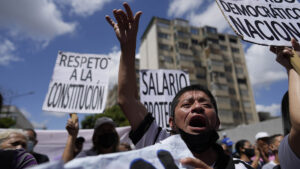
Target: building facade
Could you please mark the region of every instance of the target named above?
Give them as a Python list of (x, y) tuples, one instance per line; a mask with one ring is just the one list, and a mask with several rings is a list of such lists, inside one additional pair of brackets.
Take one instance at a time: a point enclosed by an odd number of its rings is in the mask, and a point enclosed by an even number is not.
[(31, 123), (23, 114), (16, 106), (8, 105), (3, 105), (2, 109), (1, 110), (0, 118), (8, 117), (9, 118), (13, 119), (16, 123), (12, 128), (28, 129), (29, 128), (33, 129), (34, 127)]
[(196, 27), (189, 25), (188, 21), (181, 19), (168, 20), (163, 18), (153, 17), (142, 36), (139, 50), (140, 54), (140, 69), (178, 69), (187, 71), (189, 73), (191, 84), (200, 84), (208, 87), (215, 97), (218, 105), (218, 110), (222, 128), (227, 128), (234, 127), (241, 124), (249, 124), (259, 122), (255, 107), (255, 103), (246, 64), (242, 45), (238, 36), (218, 33), (216, 28), (207, 26), (203, 27)]

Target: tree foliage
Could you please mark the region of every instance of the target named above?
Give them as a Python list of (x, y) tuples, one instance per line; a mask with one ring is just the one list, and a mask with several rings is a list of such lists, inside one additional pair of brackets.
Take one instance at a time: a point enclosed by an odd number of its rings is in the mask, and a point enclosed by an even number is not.
[(16, 123), (16, 121), (11, 118), (7, 117), (2, 117), (4, 118), (0, 118), (0, 128), (8, 128), (13, 127)]
[(117, 105), (112, 106), (112, 107), (105, 110), (104, 113), (100, 114), (89, 115), (85, 116), (83, 120), (81, 121), (81, 125), (83, 129), (90, 129), (94, 128), (95, 120), (101, 117), (108, 117), (112, 118), (117, 125), (118, 127), (127, 126), (129, 125), (129, 122), (123, 113), (121, 109), (118, 105)]

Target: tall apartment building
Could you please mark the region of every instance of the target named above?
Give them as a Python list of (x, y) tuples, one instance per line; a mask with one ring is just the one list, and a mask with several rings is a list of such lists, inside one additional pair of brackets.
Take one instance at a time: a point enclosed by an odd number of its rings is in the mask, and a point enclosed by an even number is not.
[(217, 101), (220, 120), (222, 128), (234, 127), (240, 124), (247, 124), (259, 122), (255, 107), (255, 103), (251, 86), (245, 61), (242, 44), (237, 36), (218, 33), (216, 28), (207, 26), (203, 27), (197, 27), (191, 26), (187, 20), (179, 19), (169, 20), (156, 17), (153, 17), (142, 36), (140, 48), (140, 69), (179, 69), (187, 71), (189, 73), (191, 84), (200, 84), (208, 87), (215, 97)]

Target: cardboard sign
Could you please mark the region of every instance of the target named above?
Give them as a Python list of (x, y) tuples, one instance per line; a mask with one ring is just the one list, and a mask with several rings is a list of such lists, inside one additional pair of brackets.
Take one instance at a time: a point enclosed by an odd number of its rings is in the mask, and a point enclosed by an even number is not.
[(144, 169), (176, 169), (191, 168), (193, 167), (183, 166), (179, 161), (184, 158), (190, 157), (195, 158), (179, 135), (175, 135), (168, 138), (164, 140), (160, 143), (142, 149), (119, 153), (114, 153), (105, 155), (93, 156), (82, 158), (75, 159), (69, 162), (65, 165), (61, 162), (54, 162), (37, 166), (33, 169), (61, 169), (65, 168), (74, 169), (100, 169)]
[(108, 93), (109, 70), (110, 68), (111, 58), (107, 56), (102, 55), (90, 54), (84, 54), (65, 52), (59, 52), (58, 55), (51, 82), (50, 81), (48, 92), (45, 99), (43, 106), (43, 110), (46, 111), (62, 112), (71, 113), (102, 113), (105, 107), (107, 93)]
[(216, 0), (216, 1), (224, 16), (238, 36), (240, 36), (243, 40), (258, 44), (266, 45), (285, 46), (290, 46), (290, 41), (292, 37), (299, 41), (300, 39), (300, 3), (296, 0)]
[(140, 97), (141, 101), (156, 120), (158, 125), (164, 128), (168, 128), (169, 126), (168, 121), (171, 108), (171, 103), (174, 97), (179, 90), (189, 85), (190, 83), (188, 74), (183, 71), (177, 70), (140, 70)]

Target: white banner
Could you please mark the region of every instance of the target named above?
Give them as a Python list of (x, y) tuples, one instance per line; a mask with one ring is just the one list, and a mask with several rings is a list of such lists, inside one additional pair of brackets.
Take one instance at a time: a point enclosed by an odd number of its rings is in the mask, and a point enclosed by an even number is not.
[[(50, 161), (57, 161), (61, 160), (63, 152), (67, 142), (68, 134), (66, 130), (35, 130), (37, 134), (37, 138), (38, 142), (36, 146), (34, 147), (34, 151), (40, 153), (47, 155), (49, 157)], [(80, 136), (85, 138), (85, 141), (83, 145), (83, 150), (87, 150), (91, 148), (92, 148), (92, 137), (94, 130), (95, 129), (80, 129), (78, 134), (78, 138)], [(127, 143), (133, 146), (133, 145), (129, 137), (129, 133), (131, 129), (128, 125), (127, 127), (117, 127), (116, 129), (120, 138), (120, 143)], [(8, 129), (1, 129), (0, 127), (0, 132), (6, 130)]]
[(169, 128), (169, 124), (168, 120), (169, 120), (170, 109), (171, 103), (174, 97), (179, 90), (189, 85), (190, 83), (188, 74), (183, 71), (179, 70), (165, 70), (159, 69), (161, 70), (140, 70), (140, 97), (141, 101), (147, 109), (149, 113), (152, 113), (152, 116), (155, 117), (156, 121), (158, 125), (164, 128)]
[(53, 75), (49, 87), (43, 106), (43, 111), (49, 111), (71, 113), (102, 113), (105, 107), (106, 99), (108, 91), (109, 71), (111, 63), (111, 58), (107, 56), (103, 55), (89, 54), (84, 54), (65, 52), (59, 52), (56, 62)]
[(290, 46), (290, 42), (291, 38), (296, 38), (299, 42), (300, 38), (300, 3), (296, 0), (216, 0), (217, 3), (223, 14), (233, 29), (243, 40), (258, 44), (267, 45), (286, 46)]
[(60, 162), (55, 162), (34, 167), (34, 169), (60, 169), (64, 168), (69, 169), (82, 169), (141, 169), (145, 168), (150, 169), (173, 169), (192, 168), (187, 166), (183, 166), (179, 161), (184, 158), (190, 157), (195, 158), (179, 135), (175, 135), (168, 138), (164, 140), (160, 143), (142, 149), (119, 153), (114, 153), (106, 155), (93, 156), (89, 157), (75, 159), (64, 165)]

